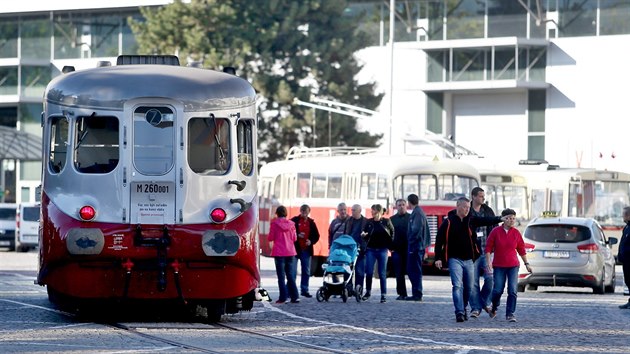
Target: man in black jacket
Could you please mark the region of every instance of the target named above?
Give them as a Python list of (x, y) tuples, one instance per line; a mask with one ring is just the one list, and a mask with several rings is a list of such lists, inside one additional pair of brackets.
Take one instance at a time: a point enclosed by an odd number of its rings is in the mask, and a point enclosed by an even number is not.
[(291, 219), (295, 224), (295, 228), (297, 233), (297, 240), (295, 243), (296, 252), (297, 252), (296, 258), (300, 261), (301, 269), (301, 277), (300, 288), (302, 296), (309, 298), (313, 296), (309, 292), (310, 262), (313, 255), (313, 245), (319, 241), (320, 235), (313, 219), (309, 217), (310, 211), (310, 207), (305, 204), (300, 207), (300, 215), (296, 216)]
[[(474, 262), (473, 268), (474, 270), (474, 283), (470, 298), (471, 312), (471, 317), (478, 317), (482, 309), (489, 313), (491, 302), (491, 294), (493, 287), (493, 275), (486, 271), (487, 265), (487, 261), (485, 253), (486, 240), (492, 229), (498, 225), (494, 224), (489, 226), (484, 226), (476, 228), (477, 244), (481, 252), (480, 256)], [(474, 187), (471, 192), (472, 201), (469, 215), (477, 217), (494, 217), (495, 213), (485, 202), (485, 191), (479, 187)], [(484, 277), (483, 287), (480, 286), (480, 276)]]
[[(630, 289), (630, 207), (624, 207), (623, 212), (623, 219), (626, 224), (623, 230), (622, 235), (619, 246), (618, 253), (618, 261), (622, 263), (622, 267), (624, 278), (625, 285)], [(619, 306), (619, 308), (624, 309), (630, 309), (630, 297), (627, 303)]]
[(480, 254), (477, 242), (476, 228), (480, 226), (489, 226), (502, 221), (501, 217), (476, 217), (469, 215), (470, 207), (470, 199), (462, 197), (457, 200), (456, 209), (449, 212), (448, 216), (442, 223), (438, 230), (435, 249), (436, 257), (435, 265), (439, 270), (446, 264), (450, 272), (453, 302), (455, 308), (456, 322), (462, 322), (468, 319), (464, 305), (469, 300), (473, 284), (473, 264)]

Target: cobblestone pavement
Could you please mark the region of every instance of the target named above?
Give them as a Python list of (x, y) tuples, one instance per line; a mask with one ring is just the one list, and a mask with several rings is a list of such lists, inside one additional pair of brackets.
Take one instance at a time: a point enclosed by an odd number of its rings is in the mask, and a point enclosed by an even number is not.
[[(449, 277), (429, 274), (424, 280), (425, 295), (423, 302), (395, 301), (395, 281), (388, 278), (388, 303), (379, 303), (380, 288), (375, 280), (372, 299), (358, 304), (353, 298), (344, 303), (339, 297), (320, 303), (314, 298), (301, 298), (300, 304), (257, 303), (251, 312), (224, 316), (224, 323), (231, 326), (342, 352), (381, 353), (389, 352), (412, 353), (550, 353), (581, 352), (630, 353), (630, 310), (621, 310), (616, 307), (628, 300), (622, 295), (621, 270), (618, 266), (616, 294), (594, 295), (590, 289), (575, 288), (547, 288), (519, 293), (516, 315), (518, 323), (508, 323), (504, 317), (505, 306), (501, 306), (497, 318), (491, 319), (485, 313), (479, 318), (460, 323), (455, 323)], [(147, 340), (123, 336), (101, 325), (90, 323), (78, 323), (49, 310), (44, 288), (34, 285), (36, 253), (18, 254), (0, 252), (0, 345), (4, 352), (87, 352), (89, 348), (101, 348), (91, 352), (121, 352), (123, 347), (127, 351), (158, 352), (195, 352), (179, 350)], [(211, 334), (202, 331), (170, 329), (159, 333), (170, 338), (182, 338), (199, 345), (211, 342), (216, 331)], [(262, 285), (277, 299), (277, 288), (272, 259), (261, 258)], [(225, 347), (219, 352), (236, 352), (245, 351), (268, 352), (263, 348), (248, 348), (250, 342), (230, 338), (232, 347)], [(311, 294), (322, 284), (322, 278), (311, 278)], [(295, 352), (313, 352), (302, 348)]]

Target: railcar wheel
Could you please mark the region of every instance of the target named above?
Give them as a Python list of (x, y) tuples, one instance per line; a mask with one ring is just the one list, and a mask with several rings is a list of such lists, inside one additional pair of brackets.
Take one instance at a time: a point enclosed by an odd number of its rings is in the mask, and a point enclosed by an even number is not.
[(321, 288), (317, 290), (316, 294), (316, 298), (318, 302), (323, 302), (325, 297), (324, 296), (324, 288)]

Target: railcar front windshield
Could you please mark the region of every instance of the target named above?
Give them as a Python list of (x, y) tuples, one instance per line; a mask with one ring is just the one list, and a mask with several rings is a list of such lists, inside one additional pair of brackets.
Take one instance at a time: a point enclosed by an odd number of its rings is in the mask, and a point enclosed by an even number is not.
[(471, 177), (454, 174), (442, 174), (438, 175), (432, 174), (412, 174), (397, 176), (394, 180), (394, 187), (399, 198), (405, 198), (410, 194), (418, 194), (420, 201), (439, 200), (455, 200), (460, 197), (469, 197), (472, 189), (478, 185), (477, 179)]
[(485, 199), (488, 205), (495, 211), (501, 211), (507, 208), (513, 209), (516, 212), (517, 218), (522, 218), (529, 219), (527, 204), (527, 191), (525, 186), (495, 185), (483, 185), (482, 187), (485, 192)]

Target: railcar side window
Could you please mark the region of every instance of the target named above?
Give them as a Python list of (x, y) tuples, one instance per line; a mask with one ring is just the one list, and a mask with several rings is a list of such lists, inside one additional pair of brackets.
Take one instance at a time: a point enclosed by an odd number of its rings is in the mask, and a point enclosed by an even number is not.
[(50, 139), (49, 168), (52, 173), (60, 173), (63, 169), (66, 163), (68, 139), (68, 131), (69, 125), (68, 120), (64, 117), (51, 117), (50, 122)]
[(188, 163), (190, 168), (196, 173), (203, 175), (222, 175), (228, 172), (231, 165), (230, 153), (229, 149), (230, 143), (230, 123), (228, 119), (211, 117), (195, 118), (190, 119), (188, 125)]
[(341, 198), (342, 180), (342, 176), (340, 175), (336, 175), (330, 174), (329, 176), (328, 174), (327, 194), (327, 198)]
[(239, 168), (244, 175), (251, 175), (253, 171), (254, 152), (253, 133), (253, 126), (254, 122), (251, 120), (239, 120), (237, 126), (237, 140), (238, 150), (237, 152)]
[(295, 195), (299, 198), (309, 198), (310, 196), (311, 182), (311, 174), (309, 173), (298, 173), (297, 178), (297, 195)]
[(377, 185), (376, 180), (376, 174), (372, 173), (365, 173), (361, 175), (360, 198), (365, 199), (375, 199), (376, 195), (376, 189)]
[(326, 191), (327, 181), (326, 174), (320, 173), (314, 173), (313, 175), (312, 188), (312, 193), (311, 197), (314, 198), (325, 198), (326, 196)]
[(173, 167), (174, 161), (174, 113), (169, 107), (145, 107), (136, 108), (133, 115), (133, 156), (135, 168), (141, 173), (147, 175), (161, 175), (165, 174)]
[(76, 170), (83, 173), (107, 173), (113, 171), (119, 163), (119, 120), (115, 117), (91, 116), (86, 117), (78, 117), (75, 124), (74, 149), (74, 155), (73, 160)]

